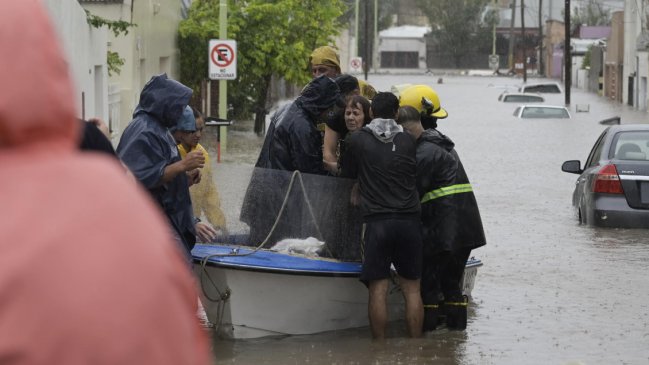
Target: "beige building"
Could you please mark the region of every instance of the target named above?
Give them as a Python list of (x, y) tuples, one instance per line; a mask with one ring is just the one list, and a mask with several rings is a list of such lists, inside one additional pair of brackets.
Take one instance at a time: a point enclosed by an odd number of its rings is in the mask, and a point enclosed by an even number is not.
[(155, 74), (166, 73), (175, 80), (179, 78), (178, 62), (179, 54), (177, 43), (177, 33), (179, 23), (182, 19), (182, 3), (178, 0), (137, 1), (133, 0), (79, 0), (80, 4), (91, 13), (106, 19), (127, 21), (136, 25), (130, 28), (128, 34), (115, 36), (110, 32), (108, 40), (108, 49), (117, 53), (124, 61), (119, 75), (115, 74), (110, 76), (108, 88), (108, 113), (107, 120), (113, 133), (113, 142), (118, 141), (121, 133), (132, 118), (132, 114), (139, 101), (139, 92), (148, 80)]

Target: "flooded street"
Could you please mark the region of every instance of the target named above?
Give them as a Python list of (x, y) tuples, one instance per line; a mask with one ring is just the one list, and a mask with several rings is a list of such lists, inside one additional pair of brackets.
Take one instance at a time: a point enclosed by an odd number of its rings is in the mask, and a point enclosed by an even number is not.
[[(472, 253), (485, 263), (479, 270), (469, 310), (469, 323), (466, 332), (435, 331), (418, 340), (407, 339), (404, 323), (391, 323), (386, 343), (372, 343), (369, 328), (364, 328), (313, 335), (237, 341), (214, 339), (214, 351), (217, 364), (592, 364), (649, 364), (649, 290), (649, 276), (645, 270), (649, 261), (649, 232), (645, 230), (597, 229), (579, 225), (571, 206), (571, 197), (577, 175), (561, 172), (561, 162), (579, 158), (583, 164), (595, 140), (604, 128), (597, 121), (617, 115), (622, 116), (622, 123), (648, 122), (648, 115), (573, 88), (570, 108), (573, 118), (568, 120), (518, 119), (511, 116), (517, 104), (497, 102), (497, 96), (508, 86), (521, 85), (522, 79), (503, 77), (443, 76), (443, 83), (438, 84), (439, 75), (370, 75), (369, 81), (377, 90), (386, 91), (395, 83), (427, 83), (439, 93), (442, 105), (449, 113), (449, 119), (439, 121), (439, 130), (453, 140), (471, 181), (479, 204), (488, 244)], [(229, 229), (234, 232), (244, 227), (237, 222), (242, 198), (260, 143), (251, 132), (231, 130), (228, 151), (215, 169), (223, 206), (227, 212)], [(546, 103), (563, 105), (563, 95), (551, 95)], [(575, 113), (575, 105), (589, 108), (588, 112)]]

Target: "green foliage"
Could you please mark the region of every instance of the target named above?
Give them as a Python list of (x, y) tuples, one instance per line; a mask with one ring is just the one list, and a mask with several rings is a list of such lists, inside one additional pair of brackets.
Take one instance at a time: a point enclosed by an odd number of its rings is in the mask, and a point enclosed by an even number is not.
[[(267, 113), (268, 90), (272, 76), (283, 78), (289, 82), (302, 85), (309, 81), (308, 58), (314, 48), (331, 43), (333, 37), (339, 33), (340, 26), (338, 19), (344, 12), (343, 0), (247, 0), (230, 0), (228, 6), (228, 38), (237, 40), (237, 70), (238, 78), (228, 85), (228, 98), (236, 117), (247, 117), (252, 112), (257, 113), (257, 119)], [(181, 81), (196, 90), (200, 87), (200, 82), (208, 75), (208, 43), (210, 39), (218, 39), (219, 0), (194, 0), (187, 19), (181, 22), (179, 32), (179, 43), (181, 54)]]
[[(85, 10), (88, 24), (95, 28), (100, 28), (105, 26), (112, 31), (115, 37), (120, 36), (123, 32), (123, 35), (127, 35), (130, 27), (138, 26), (136, 24), (120, 20), (115, 21), (106, 19), (92, 14), (87, 10)], [(107, 51), (107, 63), (109, 76), (113, 75), (113, 73), (119, 74), (121, 66), (124, 64), (124, 59), (119, 57), (118, 52)]]
[(416, 0), (416, 4), (429, 20), (432, 28), (432, 32), (441, 49), (448, 51), (458, 65), (462, 57), (480, 47), (491, 44), (491, 26), (496, 19), (495, 15), (489, 13), (483, 18), (486, 6), (491, 0)]
[(85, 10), (88, 24), (96, 28), (100, 28), (103, 26), (107, 26), (109, 30), (113, 32), (114, 36), (117, 37), (122, 34), (127, 35), (130, 27), (134, 27), (138, 25), (126, 21), (118, 20), (109, 20), (95, 15), (91, 13), (87, 10)]
[(590, 0), (585, 4), (581, 4), (573, 9), (571, 16), (571, 23), (574, 28), (581, 25), (592, 26), (599, 26), (610, 25), (611, 17), (610, 9), (604, 7), (602, 0)]
[(122, 58), (120, 58), (118, 53), (109, 50), (108, 52), (107, 50), (107, 58), (108, 72), (109, 76), (111, 76), (115, 73), (116, 74), (120, 74), (120, 70), (121, 66), (123, 66), (125, 60)]

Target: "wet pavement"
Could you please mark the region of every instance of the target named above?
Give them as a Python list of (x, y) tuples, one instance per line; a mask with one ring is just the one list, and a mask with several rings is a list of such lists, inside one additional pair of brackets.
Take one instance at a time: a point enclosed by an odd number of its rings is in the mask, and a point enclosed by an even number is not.
[[(427, 83), (438, 91), (443, 107), (449, 111), (449, 118), (439, 122), (439, 129), (453, 140), (473, 185), (489, 243), (472, 254), (486, 265), (479, 270), (469, 310), (469, 324), (466, 332), (452, 332), (442, 329), (415, 340), (406, 338), (405, 323), (391, 323), (388, 339), (382, 343), (371, 342), (369, 328), (310, 335), (235, 341), (217, 339), (213, 341), (216, 361), (220, 364), (595, 364), (649, 364), (649, 290), (649, 276), (645, 270), (649, 261), (649, 230), (599, 229), (579, 225), (571, 206), (571, 196), (577, 176), (561, 172), (561, 162), (577, 158), (584, 162), (597, 137), (605, 127), (598, 120), (620, 115), (623, 123), (649, 122), (649, 115), (577, 89), (572, 89), (571, 120), (523, 120), (512, 117), (516, 104), (498, 102), (497, 97), (505, 88), (521, 84), (521, 79), (498, 77), (441, 76), (444, 83), (438, 84), (439, 75), (370, 75), (369, 82), (379, 90), (387, 90), (395, 83)], [(243, 193), (262, 140), (241, 126), (229, 133), (229, 147), (216, 167), (217, 180), (231, 232), (244, 228), (237, 220)], [(546, 104), (564, 105), (562, 95), (550, 95)], [(590, 111), (576, 113), (576, 105)]]

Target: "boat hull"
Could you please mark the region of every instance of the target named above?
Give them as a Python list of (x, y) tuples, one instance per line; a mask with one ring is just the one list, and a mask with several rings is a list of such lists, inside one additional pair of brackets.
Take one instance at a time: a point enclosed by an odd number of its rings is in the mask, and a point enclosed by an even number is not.
[[(277, 335), (300, 335), (367, 326), (368, 322), (367, 312), (368, 292), (364, 284), (359, 281), (360, 264), (292, 256), (265, 250), (254, 252), (246, 248), (218, 245), (201, 246), (194, 250), (194, 269), (199, 278), (203, 294), (202, 302), (210, 322), (215, 324), (219, 335), (230, 338), (253, 338)], [(397, 286), (393, 281), (389, 296), (389, 318), (393, 320), (403, 318), (403, 298)], [(471, 281), (464, 283), (465, 292), (470, 295), (479, 264), (465, 270), (465, 276)]]

